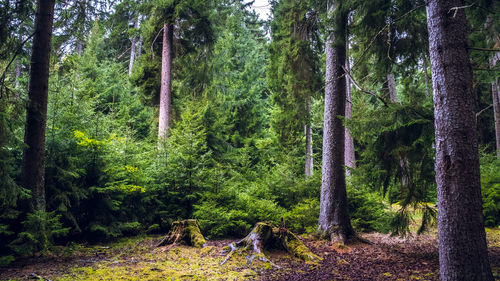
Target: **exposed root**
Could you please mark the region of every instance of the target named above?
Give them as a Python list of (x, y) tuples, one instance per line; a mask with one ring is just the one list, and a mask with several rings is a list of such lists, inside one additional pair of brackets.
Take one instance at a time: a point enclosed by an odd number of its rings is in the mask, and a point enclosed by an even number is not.
[(172, 228), (169, 232), (157, 245), (157, 247), (166, 245), (170, 245), (169, 249), (178, 244), (184, 244), (190, 246), (199, 247), (203, 247), (206, 241), (201, 233), (200, 228), (198, 221), (193, 219), (188, 220), (176, 221), (172, 223)]
[(284, 250), (303, 260), (308, 261), (317, 262), (321, 260), (321, 258), (313, 253), (298, 239), (296, 235), (288, 231), (284, 226), (279, 228), (274, 226), (270, 223), (259, 222), (247, 236), (238, 242), (229, 244), (228, 246), (220, 255), (228, 255), (221, 264), (222, 265), (228, 261), (235, 251), (239, 250), (243, 251), (250, 252), (246, 257), (249, 264), (256, 258), (264, 262), (268, 262), (275, 267), (280, 267), (273, 263), (264, 255), (263, 250), (266, 249), (279, 249)]

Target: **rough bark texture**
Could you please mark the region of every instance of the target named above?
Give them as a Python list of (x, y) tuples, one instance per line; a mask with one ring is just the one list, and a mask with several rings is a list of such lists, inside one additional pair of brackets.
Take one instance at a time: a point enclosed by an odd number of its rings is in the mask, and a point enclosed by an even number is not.
[(346, 88), (346, 84), (343, 66), (346, 58), (345, 35), (346, 17), (340, 14), (340, 7), (341, 1), (335, 1), (333, 6), (331, 3), (328, 8), (329, 15), (335, 18), (334, 30), (329, 32), (326, 43), (325, 99), (324, 114), (323, 141), (322, 180), (320, 203), (319, 232), (336, 242), (344, 243), (351, 237), (356, 235), (351, 225), (347, 202), (344, 163), (344, 151), (345, 129), (339, 116), (344, 116), (345, 112)]
[(481, 192), (474, 106), (474, 96), (472, 92), (472, 74), (467, 47), (467, 25), (464, 8), (452, 9), (464, 6), (464, 2), (459, 0), (430, 0), (427, 5), (427, 20), (429, 36), (431, 68), (433, 81), (436, 143), (436, 179), (438, 187), (438, 228), (440, 273), (442, 281), (453, 280), (493, 280), (488, 258), (483, 219)]
[[(130, 57), (129, 66), (128, 75), (131, 76), (134, 63), (135, 59), (136, 51), (136, 46), (137, 36), (134, 35), (131, 40), (131, 44)], [(138, 17), (134, 25), (134, 29), (137, 30), (139, 29), (140, 21), (140, 17)]]
[(24, 141), (27, 146), (23, 152), (22, 169), (22, 185), (31, 191), (31, 198), (30, 209), (45, 211), (44, 167), (45, 153), (45, 138), (48, 90), (49, 70), (51, 46), (51, 42), (55, 0), (38, 0), (35, 18), (35, 33), (33, 39), (28, 95)]
[[(312, 129), (309, 120), (305, 126), (305, 128), (306, 148), (305, 169), (305, 175), (307, 179), (313, 175), (313, 156), (312, 135)], [(308, 119), (311, 114), (311, 105), (310, 96), (306, 96), (306, 108)]]
[(398, 101), (397, 97), (397, 93), (396, 86), (395, 77), (393, 73), (389, 73), (388, 75), (387, 73), (387, 80), (389, 93), (389, 97), (391, 102), (396, 102)]
[(173, 26), (173, 25), (165, 23), (163, 29), (163, 36), (162, 59), (161, 82), (160, 98), (159, 115), (159, 122), (158, 135), (159, 141), (161, 144), (161, 141), (168, 137), (170, 123), (171, 101), (171, 77), (172, 55)]
[(180, 244), (202, 248), (206, 242), (206, 241), (201, 232), (200, 227), (198, 221), (193, 219), (178, 221), (173, 222), (172, 227), (168, 234), (158, 243), (157, 247), (168, 245), (175, 245)]
[[(344, 158), (346, 168), (346, 174), (348, 177), (351, 173), (350, 169), (354, 169), (356, 167), (355, 162), (355, 157), (354, 142), (352, 137), (348, 129), (346, 127), (345, 132), (345, 153)], [(349, 76), (346, 76), (346, 94), (345, 115), (346, 119), (352, 119), (352, 108), (351, 91), (351, 87), (350, 80)], [(346, 57), (345, 68), (350, 74), (350, 65), (348, 52), (349, 50), (349, 43), (350, 42), (346, 41)]]
[(227, 256), (225, 260), (221, 263), (224, 264), (229, 259), (234, 251), (239, 250), (250, 252), (254, 254), (246, 258), (251, 262), (254, 258), (267, 262), (271, 262), (265, 256), (263, 252), (265, 250), (277, 249), (286, 251), (303, 260), (316, 262), (322, 260), (321, 258), (313, 253), (298, 239), (296, 235), (289, 231), (283, 226), (278, 228), (267, 222), (258, 222), (251, 232), (244, 238), (236, 243), (232, 243), (224, 250), (222, 254)]

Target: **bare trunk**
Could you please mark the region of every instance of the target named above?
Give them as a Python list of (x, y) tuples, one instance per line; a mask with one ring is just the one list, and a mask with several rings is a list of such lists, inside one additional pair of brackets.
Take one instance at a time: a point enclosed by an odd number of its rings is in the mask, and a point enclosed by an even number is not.
[[(355, 160), (355, 152), (353, 139), (349, 131), (346, 127), (345, 132), (345, 164), (347, 168), (346, 171), (346, 175), (350, 177), (351, 171), (350, 169), (354, 169), (356, 167)], [(351, 88), (350, 77), (346, 75), (346, 96), (345, 115), (346, 119), (352, 119), (352, 109)], [(350, 65), (348, 52), (349, 50), (349, 43), (347, 39), (346, 44), (346, 56), (345, 67), (348, 72), (350, 72)]]
[[(409, 164), (406, 155), (400, 155), (399, 157), (400, 171), (400, 176), (401, 184), (404, 189), (408, 188), (409, 184), (409, 178), (410, 180), (409, 173)], [(390, 100), (393, 104), (398, 102), (396, 85), (395, 78), (393, 73), (389, 73), (387, 76), (388, 87), (389, 91)]]
[[(313, 157), (312, 136), (312, 130), (311, 126), (310, 121), (307, 121), (305, 127), (306, 149), (305, 170), (305, 175), (307, 179), (313, 175)], [(306, 98), (306, 109), (308, 117), (308, 120), (310, 119), (311, 111), (311, 105), (310, 96), (309, 94)]]
[[(337, 14), (338, 20), (334, 26), (334, 30), (329, 30), (326, 42), (325, 100), (324, 115), (323, 142), (322, 177), (321, 195), (320, 202), (319, 231), (324, 235), (328, 235), (332, 241), (344, 243), (351, 237), (356, 235), (351, 225), (347, 202), (344, 163), (344, 151), (345, 129), (339, 116), (344, 116), (345, 112), (346, 88), (345, 73), (343, 67), (346, 58), (345, 37), (346, 15)], [(342, 1), (335, 1), (334, 4), (329, 3), (328, 12), (330, 18), (336, 13), (342, 13), (340, 5)]]
[[(136, 51), (136, 46), (137, 36), (134, 35), (131, 40), (130, 57), (129, 66), (128, 75), (131, 76), (134, 63), (135, 59)], [(140, 17), (138, 17), (135, 23), (134, 28), (136, 30), (140, 29), (139, 28), (140, 22)]]
[(19, 79), (21, 75), (21, 64), (19, 59), (16, 60), (15, 77), (15, 88), (18, 88), (19, 86)]
[(395, 77), (393, 73), (389, 73), (388, 75), (387, 73), (387, 78), (388, 86), (390, 101), (394, 103), (398, 101), (397, 97), (397, 93), (396, 86)]
[(464, 2), (459, 0), (430, 0), (427, 5), (427, 20), (429, 35), (430, 56), (434, 95), (434, 105), (436, 149), (436, 178), (438, 189), (438, 227), (440, 274), (443, 281), (453, 280), (476, 281), (493, 280), (489, 261), (483, 220), (477, 136), (472, 88), (472, 72), (467, 47), (467, 22), (464, 9), (456, 8), (464, 6)]
[(55, 0), (38, 0), (35, 18), (35, 33), (33, 39), (28, 95), (28, 102), (26, 114), (26, 123), (24, 140), (27, 146), (23, 152), (22, 169), (22, 182), (23, 186), (31, 191), (31, 198), (30, 209), (45, 211), (44, 167), (45, 153), (45, 138), (48, 92), (49, 69), (51, 46), (51, 41)]
[(164, 22), (163, 33), (162, 61), (161, 78), (160, 103), (159, 110), (159, 124), (158, 133), (159, 145), (168, 137), (170, 124), (171, 102), (171, 77), (172, 55), (173, 26), (173, 25), (165, 23)]
[(139, 57), (141, 55), (142, 51), (142, 45), (143, 39), (141, 34), (139, 37), (139, 39), (137, 45), (136, 51), (136, 55), (134, 56)]

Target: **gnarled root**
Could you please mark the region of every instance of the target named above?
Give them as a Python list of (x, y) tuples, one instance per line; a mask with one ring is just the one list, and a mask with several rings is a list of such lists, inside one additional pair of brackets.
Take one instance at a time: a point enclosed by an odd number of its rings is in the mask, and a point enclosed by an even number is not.
[(235, 243), (231, 243), (226, 250), (221, 253), (223, 255), (227, 255), (226, 259), (221, 264), (221, 265), (228, 261), (231, 256), (236, 250), (240, 250), (253, 253), (253, 254), (246, 257), (250, 264), (253, 259), (257, 258), (262, 261), (271, 263), (272, 266), (279, 267), (264, 256), (263, 249), (279, 249), (284, 250), (303, 260), (317, 262), (321, 260), (321, 258), (313, 253), (298, 239), (296, 235), (292, 233), (283, 227), (278, 228), (273, 226), (272, 223), (263, 222), (259, 222), (247, 236), (241, 240)]
[(182, 244), (190, 246), (198, 247), (202, 247), (207, 242), (201, 233), (199, 224), (197, 220), (191, 219), (187, 220), (177, 221), (173, 222), (172, 227), (168, 234), (157, 244), (157, 248), (158, 247), (171, 244), (173, 246), (177, 244)]

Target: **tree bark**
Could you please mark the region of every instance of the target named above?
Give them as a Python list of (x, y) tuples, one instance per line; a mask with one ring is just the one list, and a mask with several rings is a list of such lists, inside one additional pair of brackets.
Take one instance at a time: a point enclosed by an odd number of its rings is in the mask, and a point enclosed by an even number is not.
[(24, 140), (27, 146), (23, 151), (22, 170), (22, 185), (31, 191), (30, 209), (35, 210), (45, 211), (45, 205), (44, 172), (45, 148), (45, 138), (48, 92), (49, 69), (50, 59), (52, 30), (54, 13), (54, 8), (55, 0), (37, 0), (37, 8), (35, 18), (35, 33), (33, 39), (28, 95), (28, 102), (26, 116), (25, 133)]
[(472, 71), (469, 59), (467, 40), (467, 22), (464, 9), (458, 8), (465, 6), (462, 0), (430, 0), (427, 5), (427, 21), (429, 37), (431, 69), (433, 78), (436, 151), (436, 178), (438, 189), (438, 228), (440, 273), (442, 281), (455, 280), (493, 280), (488, 257), (483, 218), (479, 167), (478, 146), (472, 88)]
[[(129, 68), (128, 73), (129, 77), (131, 76), (134, 63), (135, 59), (136, 51), (136, 45), (137, 37), (138, 36), (134, 35), (131, 40), (131, 48), (130, 55)], [(134, 25), (134, 29), (137, 30), (139, 29), (140, 21), (140, 17), (138, 17)]]
[(171, 24), (164, 23), (163, 32), (162, 62), (161, 79), (160, 101), (159, 116), (159, 127), (158, 132), (159, 144), (167, 138), (169, 133), (170, 124), (171, 102), (171, 77), (172, 55), (173, 27), (173, 25)]
[(18, 88), (19, 86), (19, 79), (21, 75), (21, 63), (19, 59), (16, 59), (15, 77), (15, 88)]
[(389, 73), (388, 75), (387, 73), (387, 80), (389, 93), (389, 97), (391, 102), (395, 103), (398, 101), (397, 94), (396, 86), (395, 77), (393, 73)]
[(335, 20), (334, 29), (328, 31), (326, 43), (325, 99), (323, 137), (322, 182), (320, 203), (319, 232), (336, 242), (344, 243), (355, 234), (350, 221), (347, 201), (344, 165), (344, 151), (345, 129), (339, 116), (344, 116), (345, 112), (346, 89), (345, 72), (343, 68), (346, 58), (345, 32), (347, 17), (342, 11), (342, 1), (337, 0), (333, 3), (329, 2), (328, 12), (329, 17), (333, 16)]
[[(356, 166), (355, 161), (355, 157), (354, 142), (352, 137), (349, 132), (348, 128), (345, 128), (345, 154), (344, 158), (345, 164), (347, 168), (346, 171), (346, 175), (350, 177), (351, 171), (350, 169), (354, 169)], [(346, 75), (346, 94), (345, 115), (346, 119), (352, 119), (352, 107), (351, 90), (350, 77)], [(350, 74), (350, 65), (348, 51), (349, 53), (349, 43), (347, 35), (346, 46), (346, 55), (345, 68)]]
[(306, 102), (307, 120), (305, 127), (306, 148), (305, 169), (305, 175), (307, 179), (313, 175), (313, 157), (312, 136), (312, 131), (310, 119), (311, 113), (311, 98), (309, 94), (306, 98)]

